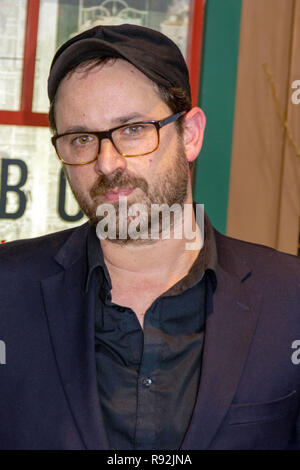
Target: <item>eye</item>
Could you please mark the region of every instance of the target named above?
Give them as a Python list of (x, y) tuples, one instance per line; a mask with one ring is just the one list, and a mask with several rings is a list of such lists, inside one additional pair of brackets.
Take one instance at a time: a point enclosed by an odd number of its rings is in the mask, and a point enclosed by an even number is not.
[(134, 126), (129, 126), (124, 128), (123, 131), (124, 134), (130, 136), (136, 136), (140, 134), (144, 131), (144, 126), (142, 125), (132, 125)]
[(81, 135), (75, 135), (75, 133), (71, 141), (72, 145), (83, 146), (94, 142), (95, 138), (93, 135), (87, 135), (89, 134)]

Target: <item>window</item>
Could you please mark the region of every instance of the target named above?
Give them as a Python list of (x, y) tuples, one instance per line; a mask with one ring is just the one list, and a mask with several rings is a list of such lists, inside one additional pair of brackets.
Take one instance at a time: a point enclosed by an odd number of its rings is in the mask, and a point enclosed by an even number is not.
[(120, 24), (125, 22), (144, 25), (161, 31), (169, 36), (178, 44), (190, 65), (191, 81), (194, 102), (197, 102), (201, 46), (204, 0), (103, 0), (0, 0), (1, 13), (0, 20), (0, 154), (0, 242), (36, 236), (66, 228), (83, 222), (84, 218), (65, 181), (60, 164), (50, 143), (50, 133), (48, 129), (48, 117), (47, 78), (51, 61), (57, 48), (70, 37), (97, 24)]

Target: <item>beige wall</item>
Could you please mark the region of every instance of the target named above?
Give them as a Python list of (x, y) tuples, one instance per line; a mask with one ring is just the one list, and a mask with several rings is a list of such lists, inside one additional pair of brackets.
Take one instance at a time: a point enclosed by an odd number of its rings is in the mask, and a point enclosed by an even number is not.
[(300, 80), (300, 0), (243, 0), (235, 117), (227, 229), (228, 235), (266, 245), (295, 254), (297, 253), (300, 210), (300, 159), (290, 143), (278, 113), (272, 89), (263, 68), (263, 64), (267, 64), (275, 83), (279, 101), (287, 117), (289, 127), (300, 148), (300, 105), (292, 104), (291, 97), (293, 91), (290, 86), (294, 80)]

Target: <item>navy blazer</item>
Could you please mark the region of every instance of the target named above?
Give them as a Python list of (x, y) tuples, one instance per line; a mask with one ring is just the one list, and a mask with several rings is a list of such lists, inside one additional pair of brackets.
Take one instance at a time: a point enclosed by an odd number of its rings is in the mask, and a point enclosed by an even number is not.
[[(86, 239), (88, 223), (80, 227), (37, 238), (3, 244), (0, 249), (0, 339), (6, 347), (6, 361), (0, 365), (0, 449), (109, 449), (98, 396), (94, 349), (94, 297), (84, 291), (86, 272)], [(274, 449), (300, 448), (300, 364), (292, 362), (293, 342), (300, 339), (300, 259), (277, 252), (273, 249), (228, 238), (216, 232), (218, 259), (217, 273), (218, 285), (214, 297), (214, 310), (207, 320), (200, 387), (192, 419), (181, 448), (186, 449)]]

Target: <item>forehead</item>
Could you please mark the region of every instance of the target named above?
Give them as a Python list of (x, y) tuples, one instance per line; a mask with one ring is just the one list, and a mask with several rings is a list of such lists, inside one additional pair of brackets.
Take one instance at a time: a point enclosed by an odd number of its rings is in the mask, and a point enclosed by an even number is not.
[(128, 107), (143, 103), (147, 107), (155, 106), (158, 102), (162, 102), (157, 85), (130, 63), (121, 59), (112, 59), (103, 63), (91, 67), (91, 64), (79, 67), (67, 75), (59, 85), (55, 101), (57, 106), (62, 101), (64, 106), (77, 103), (81, 106), (81, 101), (84, 100), (86, 106), (91, 103), (107, 106), (109, 100), (112, 106), (121, 106), (126, 103)]
[(159, 95), (157, 85), (130, 63), (121, 59), (114, 59), (91, 68), (78, 68), (63, 79), (58, 89), (55, 101), (55, 117), (57, 129), (60, 133), (79, 125), (89, 129), (104, 130), (120, 125), (122, 117), (133, 115), (139, 116), (136, 120), (161, 119), (167, 116), (170, 112), (169, 108)]

